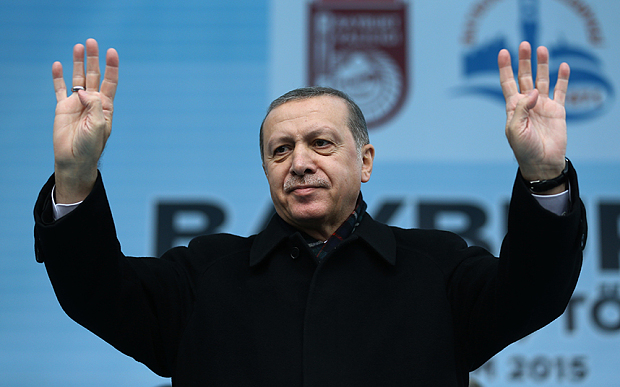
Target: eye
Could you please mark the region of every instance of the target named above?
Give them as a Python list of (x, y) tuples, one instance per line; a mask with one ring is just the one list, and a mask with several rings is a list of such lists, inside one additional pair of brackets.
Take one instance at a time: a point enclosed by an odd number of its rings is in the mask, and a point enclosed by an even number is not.
[(280, 156), (288, 152), (290, 148), (286, 145), (282, 145), (277, 147), (276, 147), (273, 152), (273, 155), (276, 156)]
[(315, 139), (312, 144), (313, 147), (315, 151), (316, 152), (322, 155), (327, 155), (331, 154), (334, 150), (335, 149), (335, 145), (332, 141), (324, 139)]
[(319, 148), (324, 148), (328, 147), (332, 144), (330, 141), (322, 139), (318, 139), (314, 141), (314, 145)]

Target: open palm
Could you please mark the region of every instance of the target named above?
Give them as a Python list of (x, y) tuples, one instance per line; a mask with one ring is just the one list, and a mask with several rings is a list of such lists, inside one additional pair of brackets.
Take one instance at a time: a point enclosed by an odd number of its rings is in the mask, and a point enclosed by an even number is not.
[(528, 42), (522, 42), (519, 48), (519, 62), (518, 87), (512, 71), (510, 55), (506, 49), (499, 52), (498, 61), (502, 89), (506, 102), (507, 121), (506, 126), (506, 135), (519, 164), (523, 177), (529, 180), (549, 179), (558, 176), (564, 168), (567, 139), (566, 128), (566, 114), (564, 106), (570, 69), (566, 63), (561, 64), (558, 74), (558, 78), (554, 91), (553, 100), (549, 96), (549, 56), (546, 47), (539, 47), (537, 51), (538, 66), (536, 84), (534, 85), (531, 67), (531, 48)]
[(96, 177), (97, 165), (111, 131), (113, 111), (113, 101), (116, 91), (118, 79), (118, 53), (113, 49), (109, 49), (106, 56), (106, 67), (104, 79), (100, 86), (100, 78), (98, 48), (97, 42), (92, 38), (86, 41), (86, 72), (84, 68), (84, 46), (79, 44), (74, 47), (73, 56), (73, 86), (80, 86), (86, 88), (68, 96), (61, 63), (57, 62), (53, 64), (52, 71), (57, 102), (53, 136), (57, 193), (61, 197), (78, 195), (82, 197), (89, 192)]

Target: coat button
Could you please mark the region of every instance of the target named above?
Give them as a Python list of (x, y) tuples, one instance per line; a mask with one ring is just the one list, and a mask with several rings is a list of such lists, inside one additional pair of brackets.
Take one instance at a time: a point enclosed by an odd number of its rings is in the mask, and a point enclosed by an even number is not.
[(297, 247), (292, 247), (290, 255), (292, 259), (294, 259), (298, 258), (299, 254), (299, 248)]

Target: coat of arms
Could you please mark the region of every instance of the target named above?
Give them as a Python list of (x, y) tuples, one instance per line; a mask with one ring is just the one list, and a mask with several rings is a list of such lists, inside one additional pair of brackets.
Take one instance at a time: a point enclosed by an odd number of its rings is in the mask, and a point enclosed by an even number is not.
[(408, 87), (407, 64), (407, 29), (406, 4), (400, 0), (316, 0), (310, 4), (309, 37), (309, 84), (332, 87), (344, 91), (352, 97), (364, 112), (369, 128), (380, 126), (390, 120), (400, 109), (404, 103)]

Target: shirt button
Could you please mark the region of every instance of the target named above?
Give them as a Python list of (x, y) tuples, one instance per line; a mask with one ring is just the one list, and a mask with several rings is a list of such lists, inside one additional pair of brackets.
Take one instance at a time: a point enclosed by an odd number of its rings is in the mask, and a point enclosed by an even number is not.
[(299, 248), (297, 247), (292, 247), (290, 255), (292, 259), (294, 259), (298, 258), (299, 254)]

